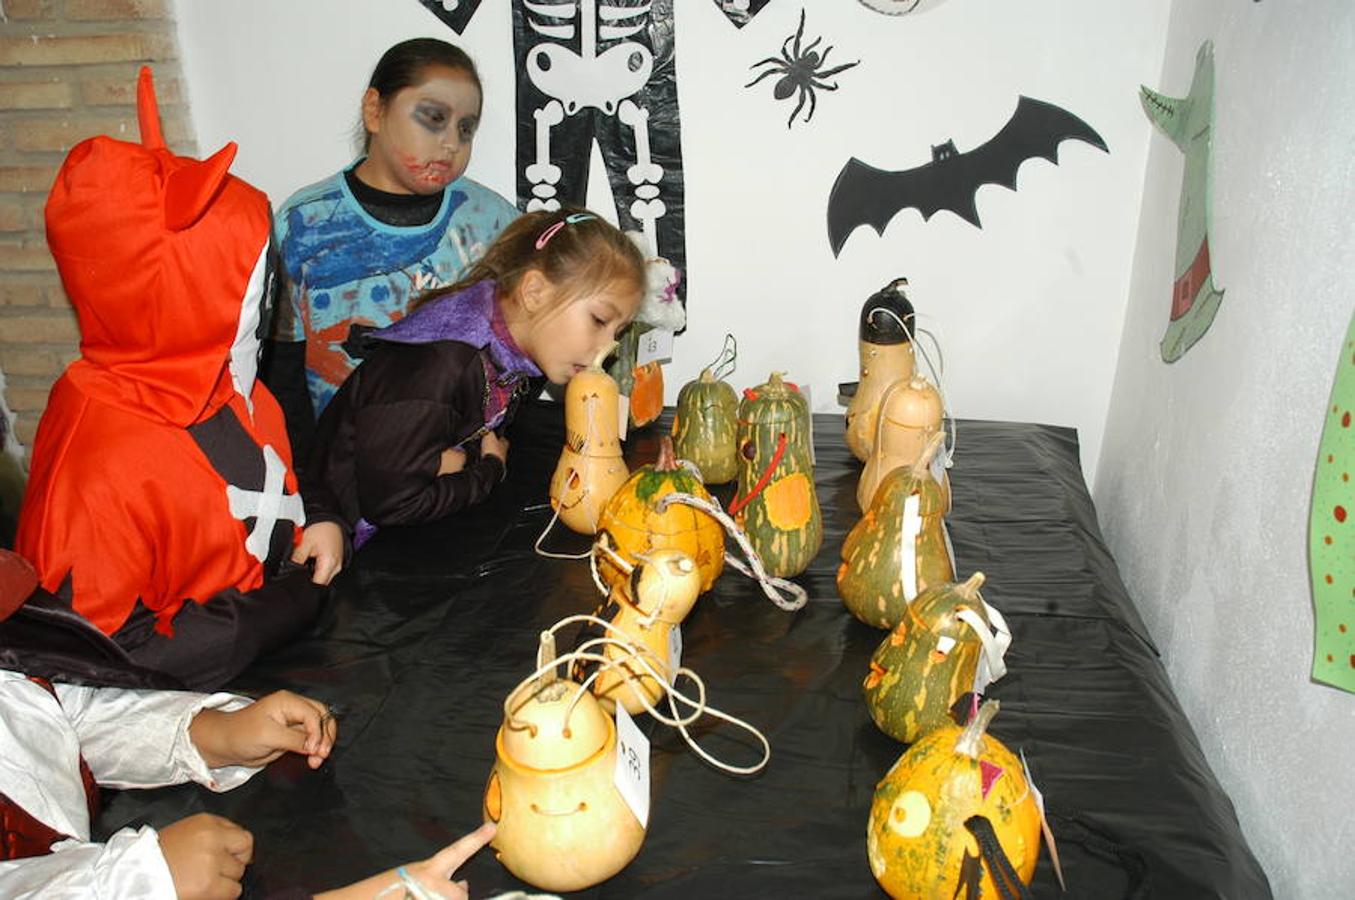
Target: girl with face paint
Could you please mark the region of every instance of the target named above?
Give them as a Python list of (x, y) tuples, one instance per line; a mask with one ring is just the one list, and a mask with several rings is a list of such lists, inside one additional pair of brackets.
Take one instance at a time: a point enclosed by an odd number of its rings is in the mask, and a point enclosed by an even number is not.
[(281, 262), (276, 316), (261, 375), (283, 405), (298, 459), (305, 459), (316, 419), (359, 360), (350, 354), (349, 334), (387, 326), (403, 318), (415, 296), (456, 282), (519, 212), (507, 199), (465, 176), (482, 110), (482, 88), (474, 63), (464, 51), (442, 40), (423, 38), (396, 43), (379, 60), (361, 102), (361, 156), (346, 169), (297, 192), (278, 209), (275, 228)]

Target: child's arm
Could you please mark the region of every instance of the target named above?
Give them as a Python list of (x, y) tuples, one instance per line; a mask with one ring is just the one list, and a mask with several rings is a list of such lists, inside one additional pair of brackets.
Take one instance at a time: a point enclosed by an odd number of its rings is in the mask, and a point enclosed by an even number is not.
[(285, 692), (274, 693), (254, 704), (234, 695), (109, 689), (56, 685), (59, 699), (79, 738), (80, 747), (98, 783), (112, 787), (157, 787), (192, 780), (215, 791), (229, 790), (245, 782), (260, 767), (288, 750), (307, 754), (313, 768), (321, 763), (333, 746), (333, 721), (322, 704)]
[(425, 860), (384, 872), (348, 886), (316, 895), (315, 900), (369, 900), (376, 897), (410, 897), (416, 893), (404, 887), (411, 881), (424, 893), (417, 895), (459, 900), (470, 897), (466, 881), (451, 882), (450, 880), (458, 868), (493, 838), (496, 829), (493, 823), (487, 823)]
[(113, 834), (104, 844), (70, 840), (57, 844), (49, 854), (0, 862), (0, 896), (19, 900), (86, 900), (91, 897), (134, 897), (149, 900), (175, 900), (177, 893), (155, 829), (143, 825), (140, 829), (124, 828)]

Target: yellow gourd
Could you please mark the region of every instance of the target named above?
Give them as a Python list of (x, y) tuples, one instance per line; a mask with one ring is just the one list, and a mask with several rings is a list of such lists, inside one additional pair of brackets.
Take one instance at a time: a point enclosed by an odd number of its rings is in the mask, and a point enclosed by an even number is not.
[[(887, 389), (881, 403), (875, 443), (858, 482), (857, 501), (863, 513), (868, 508), (882, 479), (899, 466), (911, 466), (918, 461), (932, 437), (942, 429), (943, 406), (939, 392), (926, 377), (916, 375), (905, 381), (896, 381)], [(943, 476), (941, 481), (948, 510), (950, 497), (948, 478)]]
[(601, 512), (607, 502), (628, 477), (629, 471), (622, 457), (619, 434), (619, 393), (616, 383), (602, 368), (601, 364), (615, 344), (602, 351), (590, 366), (575, 375), (566, 387), (565, 406), (566, 440), (550, 484), (550, 500), (561, 521), (575, 532), (591, 535), (596, 532)]
[[(492, 846), (501, 862), (517, 877), (541, 889), (556, 892), (578, 891), (609, 879), (632, 860), (643, 842), (645, 831), (614, 784), (617, 752), (616, 725), (592, 695), (570, 680), (555, 680), (548, 674), (520, 685), (507, 699), (504, 721), (495, 738), (496, 760), (487, 783), (483, 804), (484, 819), (498, 823)], [(553, 649), (549, 651), (544, 662), (553, 661)]]

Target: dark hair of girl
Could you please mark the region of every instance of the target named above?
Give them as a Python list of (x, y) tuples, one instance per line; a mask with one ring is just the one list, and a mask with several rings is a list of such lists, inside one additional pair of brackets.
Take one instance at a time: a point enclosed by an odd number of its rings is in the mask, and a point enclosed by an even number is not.
[(513, 295), (524, 275), (534, 269), (540, 271), (558, 292), (561, 305), (619, 283), (642, 295), (646, 285), (646, 261), (638, 247), (621, 231), (600, 217), (579, 208), (563, 208), (557, 211), (527, 212), (516, 219), (499, 235), (480, 260), (473, 264), (456, 283), (427, 293), (414, 302), (416, 307), (485, 280), (495, 280), (501, 295)]
[[(381, 56), (370, 77), (368, 87), (375, 90), (383, 103), (390, 101), (400, 90), (423, 83), (428, 68), (441, 67), (464, 73), (469, 76), (478, 91), (483, 95), (482, 85), (474, 62), (465, 51), (448, 42), (432, 38), (415, 38), (395, 44)], [(370, 137), (359, 115), (359, 129), (364, 150), (369, 146)]]

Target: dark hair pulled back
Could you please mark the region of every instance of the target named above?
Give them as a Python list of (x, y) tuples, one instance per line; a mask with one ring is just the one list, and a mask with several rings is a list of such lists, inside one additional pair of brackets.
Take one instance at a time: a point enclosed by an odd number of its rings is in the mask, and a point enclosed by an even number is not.
[[(483, 97), (483, 88), (474, 62), (466, 52), (453, 44), (434, 38), (415, 38), (398, 43), (389, 48), (378, 61), (369, 79), (368, 88), (375, 90), (383, 102), (388, 102), (397, 93), (405, 88), (423, 83), (428, 68), (441, 67), (467, 74)], [(359, 123), (364, 151), (370, 142), (370, 135), (362, 124), (360, 116)]]

